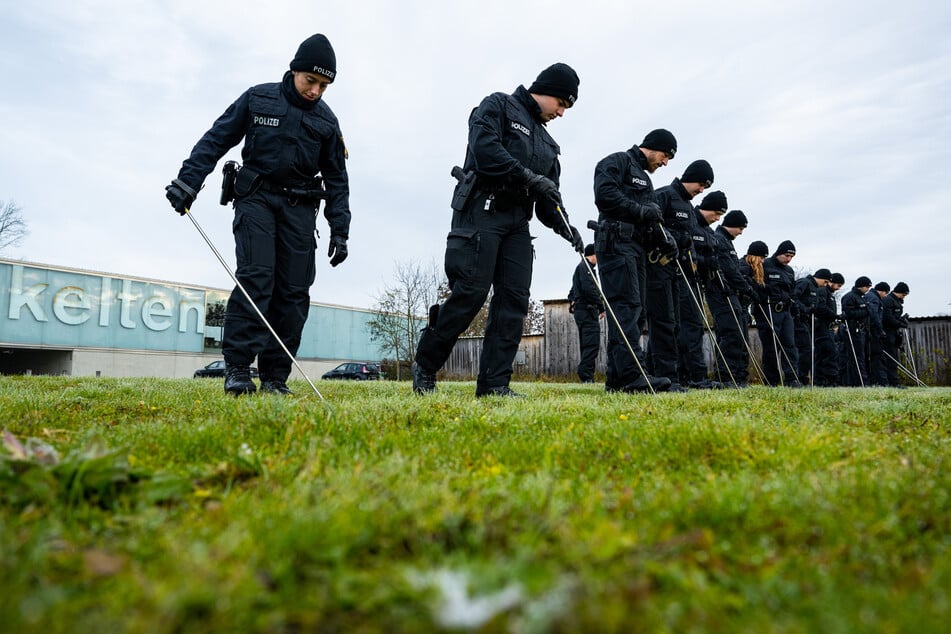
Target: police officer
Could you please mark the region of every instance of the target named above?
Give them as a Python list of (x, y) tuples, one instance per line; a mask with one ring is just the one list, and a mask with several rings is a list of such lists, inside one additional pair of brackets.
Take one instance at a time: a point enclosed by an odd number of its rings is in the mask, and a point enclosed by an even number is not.
[(798, 356), (795, 341), (791, 304), (793, 287), (795, 282), (793, 269), (788, 265), (796, 253), (796, 248), (790, 240), (783, 240), (772, 256), (763, 261), (764, 276), (766, 284), (766, 301), (758, 305), (756, 318), (758, 331), (763, 351), (762, 365), (766, 381), (772, 386), (803, 387), (796, 374), (798, 363)]
[(559, 62), (543, 70), (528, 89), (521, 85), (511, 95), (499, 92), (487, 96), (470, 114), (468, 143), (462, 177), (455, 189), (452, 202), (453, 215), (445, 253), (445, 268), (451, 294), (443, 303), (430, 308), (429, 321), (418, 344), (413, 370), (413, 390), (420, 395), (436, 389), (436, 373), (447, 360), (459, 335), (467, 328), (492, 291), (475, 395), (519, 396), (508, 387), (529, 303), (533, 250), (529, 224), (534, 209), (540, 220), (582, 252), (584, 244), (578, 230), (567, 223), (567, 216), (560, 216), (559, 147), (546, 129), (546, 124), (561, 116), (577, 102), (579, 77), (571, 67)]
[(645, 324), (642, 312), (646, 293), (646, 252), (651, 233), (663, 219), (662, 211), (654, 199), (653, 186), (649, 175), (672, 160), (678, 147), (675, 137), (665, 129), (656, 129), (647, 134), (642, 142), (626, 151), (612, 153), (597, 163), (594, 175), (595, 202), (599, 210), (599, 227), (596, 240), (596, 249), (603, 291), (620, 325), (620, 330), (613, 319), (608, 321), (607, 377), (605, 390), (626, 392), (661, 391), (669, 389), (671, 382), (667, 377), (653, 377), (647, 373), (644, 354), (640, 344), (640, 335)]
[[(887, 384), (892, 387), (903, 387), (898, 381), (897, 367), (900, 350), (903, 346), (903, 335), (902, 330), (908, 327), (908, 317), (904, 312), (903, 301), (910, 291), (908, 285), (904, 282), (898, 282), (892, 291), (882, 299), (882, 319), (885, 336), (883, 365), (885, 369)], [(910, 349), (907, 354), (911, 354)]]
[(714, 191), (705, 196), (698, 207), (694, 209), (692, 236), (692, 247), (683, 270), (687, 276), (679, 278), (681, 286), (680, 305), (679, 355), (680, 363), (679, 372), (682, 380), (690, 387), (696, 389), (722, 388), (722, 384), (709, 378), (703, 343), (706, 329), (702, 305), (706, 287), (717, 277), (719, 269), (717, 250), (717, 240), (710, 226), (716, 222), (726, 213), (728, 206), (726, 195), (721, 191)]
[(580, 359), (577, 370), (579, 380), (583, 383), (593, 383), (595, 364), (600, 345), (601, 336), (600, 321), (604, 316), (605, 309), (599, 292), (591, 276), (597, 264), (597, 259), (594, 244), (587, 244), (584, 250), (584, 256), (588, 263), (580, 262), (574, 271), (571, 288), (568, 295), (569, 303), (569, 310), (573, 315), (579, 334)]
[[(336, 57), (327, 37), (318, 33), (302, 42), (281, 82), (261, 84), (250, 88), (233, 103), (197, 143), (173, 182), (166, 188), (166, 196), (177, 213), (185, 215), (205, 180), (222, 156), (244, 138), (243, 163), (223, 200), (233, 198), (237, 269), (235, 275), (291, 353), (296, 354), (309, 309), (309, 289), (315, 279), (316, 215), (321, 197), (328, 200), (323, 212), (330, 227), (329, 262), (335, 267), (347, 258), (350, 220), (348, 175), (345, 164), (346, 151), (337, 118), (321, 96), (336, 77)], [(257, 389), (250, 376), (250, 365), (257, 356), (262, 391), (289, 395), (286, 383), (292, 363), (237, 286), (227, 301), (222, 347), (226, 364), (225, 391), (235, 395), (252, 393)]]
[[(739, 271), (749, 286), (751, 292), (749, 297), (740, 296), (740, 301), (743, 311), (741, 318), (745, 339), (749, 344), (749, 328), (753, 322), (753, 313), (759, 311), (754, 308), (767, 301), (767, 295), (763, 265), (765, 259), (769, 254), (768, 245), (764, 242), (757, 240), (750, 243), (746, 253), (738, 264)], [(763, 378), (758, 360), (751, 357), (750, 360), (762, 380)], [(763, 317), (757, 317), (757, 329), (759, 329), (759, 321)]]
[(712, 316), (719, 350), (724, 358), (716, 357), (717, 377), (722, 384), (732, 376), (738, 387), (746, 387), (748, 383), (749, 363), (748, 343), (746, 339), (747, 323), (740, 316), (744, 312), (743, 301), (749, 302), (753, 295), (753, 290), (739, 269), (739, 260), (734, 247), (734, 239), (743, 233), (748, 224), (748, 218), (742, 210), (736, 209), (728, 211), (714, 232), (714, 244), (717, 262), (717, 274), (707, 287), (706, 299)]
[(800, 381), (805, 381), (808, 376), (815, 385), (816, 377), (812, 367), (815, 362), (813, 343), (816, 328), (815, 317), (819, 299), (819, 290), (827, 285), (831, 278), (831, 271), (826, 268), (819, 268), (812, 276), (805, 276), (796, 280), (792, 295), (792, 302), (794, 318), (794, 334), (799, 362), (797, 372)]
[(867, 350), (867, 340), (866, 336), (870, 327), (870, 315), (866, 295), (872, 286), (871, 280), (866, 276), (860, 276), (856, 280), (852, 289), (844, 295), (841, 301), (842, 314), (845, 322), (844, 327), (844, 349), (840, 364), (844, 375), (842, 383), (848, 386), (869, 386)]
[(888, 385), (883, 364), (883, 355), (885, 335), (882, 322), (882, 300), (887, 296), (891, 289), (887, 282), (881, 281), (868, 291), (865, 296), (869, 309), (869, 328), (867, 341), (869, 362), (868, 366), (869, 380), (872, 385), (881, 386)]
[(815, 359), (815, 370), (814, 385), (824, 387), (831, 387), (838, 384), (839, 366), (839, 356), (834, 336), (834, 329), (838, 314), (836, 293), (844, 283), (844, 278), (841, 273), (831, 273), (828, 285), (818, 288), (815, 312), (814, 351)]
[(699, 159), (689, 164), (680, 178), (674, 178), (670, 185), (659, 188), (655, 193), (655, 198), (663, 213), (663, 230), (659, 227), (651, 227), (649, 234), (653, 239), (647, 259), (647, 274), (646, 311), (649, 335), (647, 351), (648, 369), (651, 375), (669, 378), (672, 382), (669, 392), (686, 392), (679, 382), (678, 367), (678, 323), (680, 319), (680, 296), (678, 256), (681, 249), (688, 251), (692, 243), (693, 208), (689, 201), (712, 185), (714, 178), (712, 167), (706, 160)]

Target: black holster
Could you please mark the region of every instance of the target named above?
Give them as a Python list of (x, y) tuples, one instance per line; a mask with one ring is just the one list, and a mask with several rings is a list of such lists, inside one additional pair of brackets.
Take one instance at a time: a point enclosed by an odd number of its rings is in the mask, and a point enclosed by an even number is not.
[(451, 173), (458, 181), (454, 190), (451, 204), (451, 208), (456, 211), (463, 211), (466, 205), (473, 193), (478, 179), (475, 171), (463, 172), (459, 167), (454, 167)]
[(241, 167), (236, 161), (227, 161), (222, 169), (223, 179), (221, 188), (220, 205), (226, 205), (235, 199), (235, 182), (237, 174)]

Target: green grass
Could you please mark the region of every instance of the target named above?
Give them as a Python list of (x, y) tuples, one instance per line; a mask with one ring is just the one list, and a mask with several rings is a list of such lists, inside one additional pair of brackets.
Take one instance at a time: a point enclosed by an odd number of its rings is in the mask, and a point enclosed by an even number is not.
[[(484, 632), (636, 632), (641, 631), (944, 632), (951, 613), (951, 389), (745, 390), (650, 396), (606, 395), (600, 386), (520, 383), (525, 400), (474, 399), (472, 383), (444, 383), (433, 397), (415, 398), (406, 383), (319, 383), (332, 415), (303, 382), (292, 385), (297, 397), (226, 397), (219, 381), (0, 377), (0, 426), (33, 448), (49, 445), (60, 454), (56, 466), (5, 455), (0, 464), (0, 632), (449, 632), (464, 624)], [(453, 583), (462, 584), (463, 599), (451, 601)]]

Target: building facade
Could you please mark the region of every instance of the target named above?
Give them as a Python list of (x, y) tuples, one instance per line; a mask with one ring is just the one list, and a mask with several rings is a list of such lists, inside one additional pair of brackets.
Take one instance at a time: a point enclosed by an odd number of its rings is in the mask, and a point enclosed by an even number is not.
[[(0, 259), (0, 374), (46, 374), (88, 376), (121, 376), (190, 377), (195, 370), (219, 358), (225, 306), (231, 291), (49, 265)], [(371, 341), (367, 324), (375, 315), (374, 311), (312, 302), (297, 359), (311, 378), (345, 361), (376, 361), (381, 357), (379, 347)]]

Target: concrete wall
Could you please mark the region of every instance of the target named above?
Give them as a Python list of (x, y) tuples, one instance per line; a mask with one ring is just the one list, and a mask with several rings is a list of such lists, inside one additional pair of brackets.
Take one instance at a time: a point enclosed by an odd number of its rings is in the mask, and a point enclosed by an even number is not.
[[(103, 351), (74, 350), (71, 376), (98, 376), (119, 377), (140, 377), (145, 376), (165, 378), (187, 378), (193, 376), (194, 371), (220, 358), (216, 355), (166, 354), (151, 352)], [(325, 372), (348, 360), (329, 360), (313, 361), (299, 360), (300, 365), (312, 380), (317, 380)], [(292, 369), (291, 379), (302, 378), (298, 370)]]

